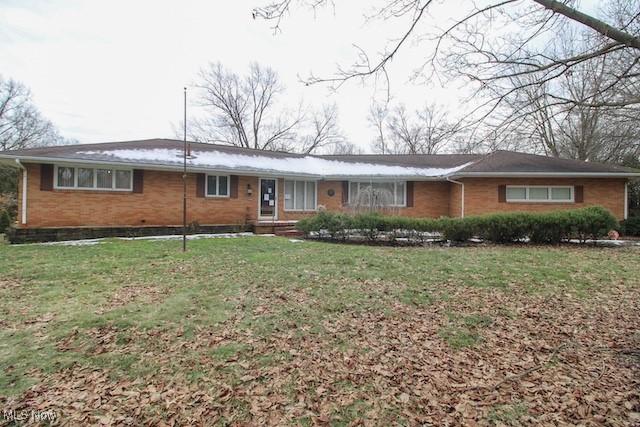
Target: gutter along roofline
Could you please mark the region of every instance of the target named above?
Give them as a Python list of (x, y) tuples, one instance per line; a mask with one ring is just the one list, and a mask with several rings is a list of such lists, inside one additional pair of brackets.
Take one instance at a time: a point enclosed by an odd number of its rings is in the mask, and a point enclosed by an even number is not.
[(640, 172), (457, 172), (448, 176), (452, 178), (476, 178), (485, 177), (489, 178), (512, 177), (529, 177), (533, 178), (540, 177), (575, 178), (631, 178), (640, 177)]

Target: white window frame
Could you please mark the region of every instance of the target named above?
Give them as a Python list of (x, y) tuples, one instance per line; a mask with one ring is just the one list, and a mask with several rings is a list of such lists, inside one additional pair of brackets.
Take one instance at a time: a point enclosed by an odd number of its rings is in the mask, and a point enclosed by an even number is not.
[[(566, 185), (506, 185), (505, 198), (506, 202), (511, 203), (575, 203), (575, 187)], [(551, 199), (551, 193), (553, 188), (569, 189), (571, 195), (570, 199), (560, 200), (555, 200)], [(536, 199), (530, 199), (529, 193), (531, 188), (548, 188), (548, 199), (544, 200)], [(508, 191), (510, 188), (525, 189), (525, 199), (510, 199), (508, 196)]]
[[(77, 165), (55, 164), (54, 167), (54, 189), (61, 190), (91, 191), (124, 192), (133, 192), (133, 169), (125, 168), (115, 168), (110, 166), (90, 165)], [(58, 170), (60, 167), (65, 168), (70, 168), (74, 169), (74, 184), (72, 187), (62, 186), (58, 186)], [(97, 169), (107, 169), (113, 171), (112, 180), (112, 184), (111, 188), (97, 188)], [(78, 169), (93, 169), (93, 187), (78, 187)], [(130, 172), (129, 184), (128, 188), (116, 188), (116, 171), (125, 171)]]
[[(370, 181), (362, 180), (360, 181), (349, 181), (348, 192), (348, 203), (351, 205), (352, 201), (351, 183), (357, 183), (358, 193), (360, 190), (360, 185), (362, 184), (385, 183), (394, 183), (394, 193), (393, 195), (394, 199), (394, 203), (386, 206), (391, 207), (407, 207), (407, 181), (401, 180), (392, 180)], [(397, 194), (397, 186), (400, 182), (404, 184), (404, 204), (396, 204)]]
[[(207, 174), (205, 178), (205, 196), (211, 198), (230, 198), (230, 175)], [(220, 184), (219, 181), (219, 177), (227, 177), (227, 195), (219, 195)], [(216, 194), (209, 194), (209, 177), (216, 177)]]
[[(283, 192), (284, 196), (283, 201), (283, 205), (284, 211), (291, 212), (312, 212), (317, 211), (318, 201), (318, 184), (316, 180), (309, 180), (287, 179), (283, 179)], [(298, 182), (303, 182), (304, 184), (303, 209), (296, 209), (296, 191)], [(312, 182), (314, 185), (315, 192), (314, 199), (315, 203), (315, 207), (311, 209), (307, 208), (307, 183)], [(286, 208), (287, 201), (287, 197), (286, 188), (287, 182), (293, 182), (293, 194), (291, 195), (291, 199), (293, 203), (294, 208)]]

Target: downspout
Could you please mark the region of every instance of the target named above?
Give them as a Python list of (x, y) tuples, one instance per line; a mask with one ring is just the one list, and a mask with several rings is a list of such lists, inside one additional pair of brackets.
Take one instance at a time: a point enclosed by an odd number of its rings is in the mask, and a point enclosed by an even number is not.
[(456, 184), (461, 185), (461, 218), (464, 218), (465, 214), (465, 187), (463, 182), (458, 181), (448, 178), (450, 177), (445, 177), (447, 181)]
[(15, 160), (18, 166), (22, 171), (22, 189), (21, 194), (22, 198), (21, 217), (21, 224), (26, 226), (27, 220), (27, 170), (17, 157)]

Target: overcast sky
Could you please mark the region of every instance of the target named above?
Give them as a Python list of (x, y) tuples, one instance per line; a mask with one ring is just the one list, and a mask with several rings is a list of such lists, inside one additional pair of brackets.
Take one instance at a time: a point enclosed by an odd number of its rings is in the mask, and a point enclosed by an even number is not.
[[(366, 122), (367, 112), (375, 91), (374, 83), (345, 85), (338, 93), (329, 92), (326, 86), (305, 87), (299, 80), (311, 73), (323, 76), (330, 75), (338, 63), (348, 65), (353, 61), (355, 53), (352, 43), (379, 51), (389, 37), (401, 35), (404, 22), (384, 23), (377, 21), (366, 23), (363, 17), (369, 10), (363, 9), (362, 2), (337, 2), (335, 10), (320, 10), (315, 17), (311, 11), (299, 10), (283, 22), (282, 32), (275, 35), (269, 22), (251, 19), (251, 9), (265, 0), (225, 1), (208, 1), (184, 0), (179, 2), (136, 0), (85, 1), (77, 0), (0, 0), (0, 73), (6, 78), (15, 78), (31, 88), (36, 105), (60, 130), (63, 135), (85, 143), (159, 137), (175, 137), (173, 127), (182, 118), (182, 87), (195, 83), (198, 70), (211, 61), (218, 61), (239, 72), (243, 72), (252, 60), (270, 66), (278, 71), (288, 90), (286, 101), (295, 106), (301, 97), (308, 104), (336, 103), (340, 111), (340, 126), (351, 141), (366, 149), (375, 135)], [(465, 87), (441, 87), (436, 81), (429, 85), (414, 85), (407, 79), (416, 64), (412, 57), (417, 48), (413, 46), (395, 60), (391, 69), (393, 97), (412, 106), (435, 102), (455, 111)]]

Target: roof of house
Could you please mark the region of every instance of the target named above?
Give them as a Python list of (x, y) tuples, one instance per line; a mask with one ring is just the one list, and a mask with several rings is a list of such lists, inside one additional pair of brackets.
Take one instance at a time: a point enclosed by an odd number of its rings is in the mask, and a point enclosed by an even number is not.
[(482, 157), (478, 160), (464, 169), (464, 174), (519, 173), (635, 173), (639, 171), (630, 168), (609, 164), (594, 162), (559, 158), (527, 153), (499, 150)]
[[(191, 171), (212, 171), (263, 175), (294, 176), (320, 178), (368, 178), (383, 177), (429, 179), (441, 179), (471, 176), (640, 176), (640, 171), (613, 165), (565, 159), (507, 151), (497, 151), (487, 154), (389, 155), (381, 154), (345, 155), (308, 155), (250, 149), (230, 146), (190, 142), (191, 155), (187, 163)], [(0, 159), (28, 162), (56, 162), (104, 164), (157, 169), (180, 169), (183, 165), (183, 141), (167, 139), (151, 139), (145, 140), (43, 147), (0, 152)]]

